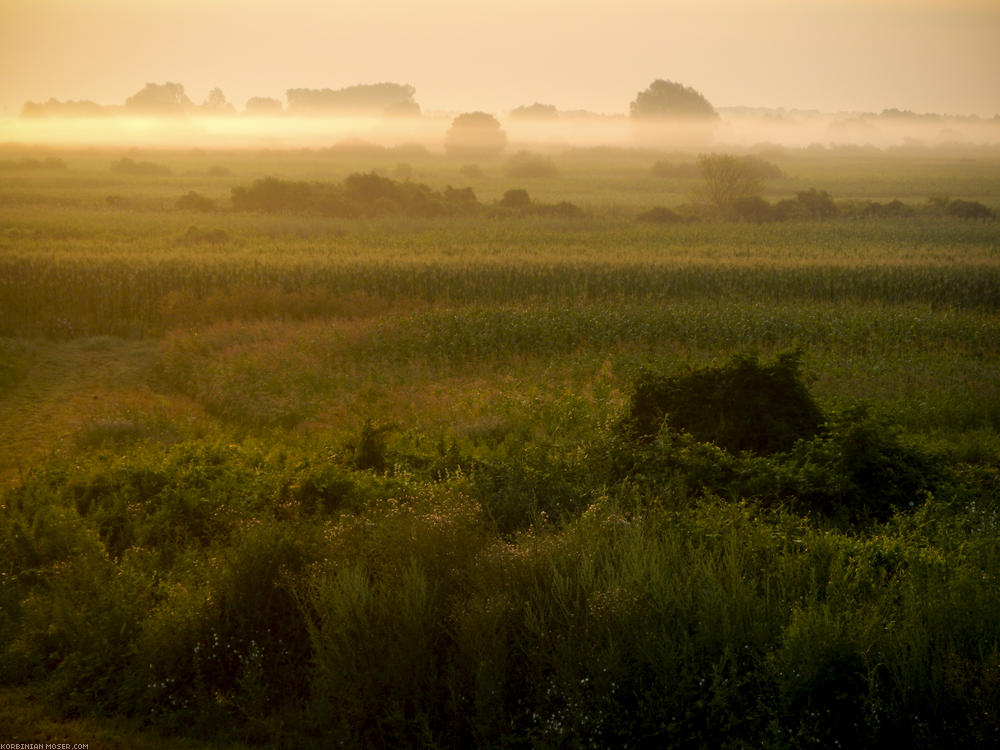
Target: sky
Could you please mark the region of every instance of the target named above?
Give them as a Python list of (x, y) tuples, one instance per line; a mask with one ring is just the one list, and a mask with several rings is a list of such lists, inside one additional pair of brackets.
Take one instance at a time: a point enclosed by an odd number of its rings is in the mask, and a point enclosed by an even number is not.
[(17, 114), (25, 101), (88, 99), (103, 104), (120, 104), (148, 83), (179, 82), (198, 104), (217, 86), (239, 110), (253, 95), (283, 99), (287, 88), (334, 88), (385, 81), (412, 84), (424, 112), (504, 111), (536, 102), (609, 114), (624, 114), (637, 93), (659, 77), (697, 88), (716, 107), (742, 106), (875, 113), (887, 108), (990, 117), (1000, 113), (1000, 0), (410, 0), (0, 0), (0, 113)]

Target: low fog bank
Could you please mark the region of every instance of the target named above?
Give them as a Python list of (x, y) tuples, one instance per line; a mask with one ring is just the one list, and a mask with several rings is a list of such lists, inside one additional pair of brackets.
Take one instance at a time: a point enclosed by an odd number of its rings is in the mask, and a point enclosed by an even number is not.
[[(696, 153), (710, 150), (759, 148), (764, 145), (791, 148), (850, 146), (880, 148), (943, 148), (1000, 147), (1000, 115), (991, 119), (917, 114), (888, 110), (878, 114), (831, 114), (798, 111), (733, 108), (719, 110), (719, 118), (705, 125), (678, 120), (639, 124), (628, 116), (565, 112), (539, 119), (496, 113), (496, 118), (506, 136), (506, 154), (524, 148), (555, 152), (567, 149), (596, 147), (639, 148)], [(131, 116), (0, 118), (0, 143), (63, 146), (136, 146), (174, 148), (320, 148), (342, 143), (368, 143), (382, 147), (419, 145), (431, 152), (444, 152), (445, 139), (456, 115), (452, 113), (429, 113), (414, 117), (337, 117), (278, 115), (271, 116), (231, 115), (225, 116), (189, 115), (181, 117)]]

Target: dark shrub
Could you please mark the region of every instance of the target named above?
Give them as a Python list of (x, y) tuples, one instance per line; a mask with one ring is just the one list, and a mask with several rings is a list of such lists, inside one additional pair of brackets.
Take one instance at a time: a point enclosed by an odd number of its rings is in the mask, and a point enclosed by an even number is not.
[(735, 214), (741, 220), (759, 223), (770, 221), (774, 218), (774, 213), (772, 207), (766, 200), (759, 196), (747, 196), (735, 200), (732, 207)]
[(555, 204), (536, 204), (531, 207), (530, 213), (543, 216), (548, 216), (568, 218), (575, 218), (584, 215), (584, 211), (578, 206), (570, 202), (563, 201)]
[(821, 436), (796, 446), (791, 458), (798, 484), (796, 491), (798, 501), (810, 509), (833, 515), (843, 516), (850, 521), (886, 520), (897, 509), (907, 509), (921, 503), (925, 492), (931, 491), (940, 486), (944, 478), (939, 461), (922, 451), (903, 442), (896, 428), (869, 415), (866, 407), (855, 407), (834, 419), (826, 426)]
[(622, 426), (635, 437), (655, 436), (665, 421), (671, 429), (688, 432), (699, 441), (712, 442), (731, 452), (750, 451), (765, 454), (789, 450), (797, 440), (817, 435), (823, 420), (823, 415), (802, 381), (800, 373), (800, 355), (796, 352), (787, 352), (779, 355), (773, 363), (761, 364), (755, 356), (737, 356), (724, 366), (695, 369), (684, 374), (669, 376), (654, 372), (646, 372), (640, 376), (633, 391)]
[(985, 205), (978, 202), (955, 199), (948, 204), (946, 210), (947, 215), (964, 219), (978, 220), (985, 221), (995, 218), (995, 213)]
[(684, 223), (686, 219), (672, 210), (666, 207), (659, 206), (648, 210), (637, 215), (636, 220), (651, 223)]
[(194, 191), (190, 191), (178, 199), (175, 204), (177, 209), (181, 210), (205, 212), (209, 212), (215, 210), (215, 205), (214, 201)]
[(820, 219), (827, 218), (831, 218), (837, 215), (837, 207), (829, 193), (825, 191), (818, 191), (814, 188), (807, 191), (802, 191), (797, 194), (797, 199), (799, 203), (803, 205), (811, 217)]
[(524, 189), (510, 189), (505, 192), (502, 199), (500, 200), (499, 205), (506, 208), (523, 208), (531, 205), (531, 200), (528, 192)]

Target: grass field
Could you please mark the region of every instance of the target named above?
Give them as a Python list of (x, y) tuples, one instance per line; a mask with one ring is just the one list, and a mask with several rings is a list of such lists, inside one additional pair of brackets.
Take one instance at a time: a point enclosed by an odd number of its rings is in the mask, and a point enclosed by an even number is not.
[[(0, 176), (0, 677), (10, 707), (0, 712), (0, 736), (154, 747), (165, 736), (197, 746), (520, 747), (992, 747), (1000, 740), (1000, 376), (1000, 224), (938, 215), (927, 208), (940, 195), (1000, 208), (1000, 152), (981, 150), (769, 150), (785, 176), (765, 183), (768, 202), (817, 187), (840, 201), (904, 201), (914, 216), (648, 224), (635, 218), (653, 206), (697, 205), (700, 180), (653, 177), (652, 161), (695, 157), (609, 149), (553, 153), (554, 176), (513, 179), (500, 156), (470, 165), (427, 152), (30, 150), (7, 146), (0, 161), (55, 156), (63, 167), (6, 167)], [(735, 452), (660, 413), (653, 435), (629, 434), (642, 383), (665, 377), (736, 377), (722, 423), (764, 398), (734, 362), (781, 363), (786, 355), (825, 423), (780, 452)], [(484, 209), (473, 216), (347, 218), (235, 211), (230, 191), (263, 178), (333, 182), (372, 171), (439, 190), (470, 186)], [(574, 203), (579, 216), (520, 215), (495, 208), (511, 188), (525, 188), (539, 204)], [(128, 175), (110, 168), (124, 156), (170, 172)], [(192, 191), (214, 202), (211, 210), (178, 210), (177, 200)]]

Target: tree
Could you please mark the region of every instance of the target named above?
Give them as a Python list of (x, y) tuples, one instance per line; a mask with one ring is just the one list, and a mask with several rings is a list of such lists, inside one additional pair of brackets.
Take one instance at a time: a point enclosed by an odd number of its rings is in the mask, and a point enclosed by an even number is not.
[(416, 89), (412, 86), (386, 82), (384, 83), (356, 85), (337, 90), (325, 89), (290, 89), (286, 91), (289, 111), (298, 114), (382, 115), (389, 110), (394, 111), (405, 110), (407, 114), (419, 114), (419, 108), (413, 100)]
[(455, 118), (445, 136), (445, 150), (451, 156), (473, 157), (497, 155), (503, 151), (507, 143), (507, 137), (498, 120), (491, 115), (483, 112), (471, 112), (462, 114)]
[(645, 90), (638, 93), (635, 101), (630, 103), (630, 116), (635, 119), (657, 119), (674, 118), (715, 120), (718, 116), (714, 108), (703, 95), (694, 89), (672, 81), (657, 79)]
[(185, 94), (183, 84), (168, 82), (163, 84), (147, 83), (145, 87), (125, 101), (125, 108), (131, 112), (149, 115), (179, 115), (189, 111), (194, 108), (194, 104)]
[(748, 198), (759, 197), (762, 191), (762, 180), (753, 165), (735, 156), (726, 154), (701, 154), (698, 159), (699, 168), (704, 179), (708, 199), (724, 214), (732, 215), (738, 202)]
[(559, 113), (557, 109), (554, 105), (542, 104), (537, 102), (529, 106), (519, 106), (511, 111), (511, 119), (534, 120), (551, 120), (559, 118)]
[(203, 104), (199, 106), (199, 111), (204, 114), (215, 115), (227, 115), (236, 113), (233, 105), (228, 102), (224, 94), (220, 88), (216, 87), (209, 92), (208, 96)]

